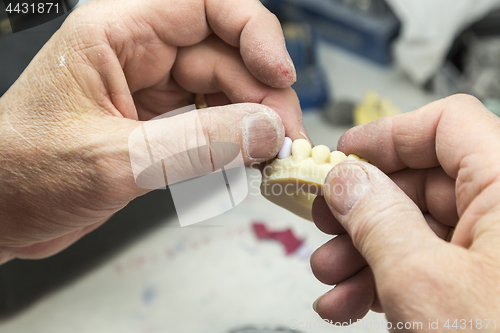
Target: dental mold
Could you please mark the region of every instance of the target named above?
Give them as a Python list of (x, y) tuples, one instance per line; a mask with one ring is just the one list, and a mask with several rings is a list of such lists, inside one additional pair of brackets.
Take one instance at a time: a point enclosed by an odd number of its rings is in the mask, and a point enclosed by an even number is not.
[(322, 195), (323, 185), (328, 174), (335, 165), (344, 161), (349, 160), (368, 161), (353, 154), (347, 156), (343, 153), (339, 151), (330, 152), (330, 150), (327, 146), (321, 145), (313, 147), (307, 140), (303, 139), (293, 141), (291, 145), (288, 143), (284, 144), (277, 158), (267, 163), (264, 169), (261, 190), (262, 195), (272, 202), (306, 219), (312, 221), (311, 211), (313, 202), (317, 195)]

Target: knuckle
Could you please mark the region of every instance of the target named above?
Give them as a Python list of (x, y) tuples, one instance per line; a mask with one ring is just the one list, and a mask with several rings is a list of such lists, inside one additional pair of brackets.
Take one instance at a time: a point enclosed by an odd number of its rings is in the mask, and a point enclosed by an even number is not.
[(274, 23), (279, 25), (281, 28), (281, 24), (278, 18), (275, 14), (271, 12), (266, 9), (267, 13), (267, 14), (269, 17), (270, 21), (274, 22)]
[(462, 107), (470, 105), (482, 105), (482, 104), (479, 99), (478, 99), (474, 96), (467, 94), (456, 94), (446, 98), (445, 100), (447, 100), (451, 106), (456, 107)]

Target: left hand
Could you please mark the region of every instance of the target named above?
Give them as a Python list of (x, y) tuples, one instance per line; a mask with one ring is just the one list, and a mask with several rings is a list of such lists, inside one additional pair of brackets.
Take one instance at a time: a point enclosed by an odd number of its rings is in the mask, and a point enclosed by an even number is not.
[[(306, 137), (298, 98), (290, 87), (295, 80), (295, 70), (286, 49), (280, 22), (258, 0), (119, 0), (95, 0), (74, 11), (0, 101), (0, 263), (13, 258), (42, 258), (58, 252), (100, 225), (134, 198), (147, 192), (136, 185), (130, 162), (128, 140), (130, 133), (144, 122), (172, 110), (191, 104), (193, 93), (205, 93), (209, 106), (231, 105), (208, 109), (202, 122), (204, 132), (193, 135), (193, 125), (162, 118), (162, 133), (148, 139), (166, 150), (185, 151), (189, 141), (196, 141), (196, 135), (205, 136), (211, 141), (233, 142), (241, 147), (246, 163), (261, 162), (274, 157), (279, 149), (285, 133), (294, 139)], [(198, 158), (194, 157), (181, 165), (164, 167), (195, 169)], [(253, 129), (261, 134), (247, 138), (249, 115)]]

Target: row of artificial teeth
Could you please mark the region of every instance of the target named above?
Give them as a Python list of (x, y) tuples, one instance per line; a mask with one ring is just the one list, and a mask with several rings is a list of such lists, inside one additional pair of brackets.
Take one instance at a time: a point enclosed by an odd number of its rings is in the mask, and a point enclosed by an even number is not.
[(284, 141), (283, 145), (278, 154), (278, 159), (284, 159), (292, 156), (293, 163), (299, 163), (308, 158), (311, 157), (316, 164), (322, 164), (329, 163), (335, 165), (346, 160), (350, 160), (367, 161), (352, 154), (348, 156), (339, 151), (330, 152), (330, 149), (324, 145), (320, 145), (313, 147), (310, 142), (304, 139), (299, 139), (292, 142), (291, 138), (286, 137)]

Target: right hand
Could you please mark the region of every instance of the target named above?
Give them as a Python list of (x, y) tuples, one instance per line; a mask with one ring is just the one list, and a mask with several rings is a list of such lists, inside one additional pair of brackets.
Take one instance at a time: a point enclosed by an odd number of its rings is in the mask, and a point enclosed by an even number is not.
[[(460, 331), (495, 331), (493, 320), (500, 326), (500, 119), (487, 110), (477, 99), (464, 95), (457, 95), (430, 104), (411, 113), (386, 118), (350, 130), (340, 139), (339, 150), (364, 157), (373, 164), (352, 161), (341, 163), (332, 170), (326, 182), (325, 199), (316, 199), (312, 214), (318, 227), (327, 234), (341, 234), (316, 250), (311, 259), (313, 272), (321, 282), (337, 286), (317, 300), (314, 307), (321, 317), (337, 322), (361, 319), (371, 309), (384, 312), (396, 331), (398, 322), (422, 322), (423, 331), (429, 331), (429, 322), (439, 321), (439, 331), (450, 331), (443, 326), (448, 319), (450, 327), (457, 318)], [(444, 241), (451, 227), (457, 227), (450, 244)], [(487, 330), (487, 320), (492, 320)]]

